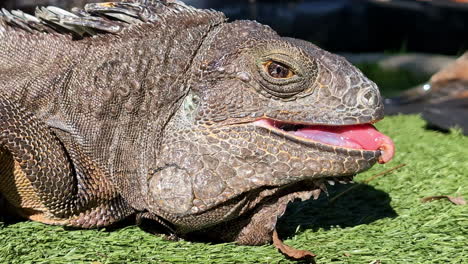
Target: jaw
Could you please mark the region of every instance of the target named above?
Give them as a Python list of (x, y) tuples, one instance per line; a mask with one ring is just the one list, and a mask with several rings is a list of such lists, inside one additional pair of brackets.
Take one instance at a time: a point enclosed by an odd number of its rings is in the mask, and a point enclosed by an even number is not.
[[(334, 175), (325, 173), (319, 177), (306, 179), (279, 187), (268, 188), (258, 192), (250, 192), (255, 195), (245, 207), (242, 214), (237, 218), (196, 233), (215, 240), (234, 241), (243, 245), (259, 245), (271, 242), (278, 218), (283, 215), (289, 203), (297, 199), (304, 201), (311, 198), (317, 199), (322, 192), (326, 192), (326, 182), (333, 186), (335, 182), (346, 183), (351, 181), (354, 174), (370, 167), (374, 164), (368, 159), (367, 166), (353, 173), (347, 173), (343, 171)], [(393, 157), (394, 149), (393, 142), (386, 136), (377, 131), (372, 125), (368, 124), (334, 127), (329, 127), (297, 123), (290, 123), (268, 119), (261, 119), (250, 123), (256, 126), (266, 130), (269, 136), (276, 135), (293, 144), (299, 144), (305, 147), (320, 149), (320, 151), (331, 152), (338, 154), (363, 157), (368, 156), (381, 163), (386, 163)], [(336, 175), (348, 175), (337, 177)]]
[[(289, 202), (297, 198), (305, 200), (311, 197), (317, 198), (328, 180), (346, 181), (346, 178), (369, 168), (380, 159), (382, 150), (378, 149), (372, 150), (331, 145), (288, 132), (283, 126), (293, 126), (297, 124), (282, 122), (276, 124), (268, 123), (260, 123), (256, 121), (190, 130), (177, 137), (167, 137), (162, 154), (178, 167), (163, 175), (161, 169), (150, 181), (157, 183), (164, 179), (203, 179), (203, 181), (193, 181), (188, 185), (170, 185), (178, 188), (170, 191), (157, 189), (158, 184), (150, 184), (150, 188), (153, 192), (154, 200), (147, 203), (153, 205), (151, 210), (173, 223), (177, 234), (186, 237), (200, 237), (214, 241), (236, 241), (241, 244), (261, 244), (271, 241), (277, 218), (283, 214)], [(294, 132), (303, 132), (308, 135), (315, 134), (325, 130), (306, 124), (302, 124)], [(198, 209), (179, 212), (179, 208)], [(173, 172), (183, 172), (180, 177), (176, 177)], [(195, 205), (193, 197), (200, 198)], [(185, 186), (187, 190), (180, 190), (181, 186)], [(167, 196), (174, 193), (179, 196)], [(169, 212), (162, 215), (161, 211)]]

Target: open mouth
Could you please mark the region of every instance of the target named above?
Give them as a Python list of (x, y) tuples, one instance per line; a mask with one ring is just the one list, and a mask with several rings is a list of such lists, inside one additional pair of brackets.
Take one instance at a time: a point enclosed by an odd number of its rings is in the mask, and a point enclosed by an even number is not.
[(392, 140), (387, 136), (379, 132), (373, 125), (369, 124), (346, 125), (340, 126), (312, 125), (293, 123), (268, 119), (261, 119), (252, 123), (257, 126), (263, 127), (273, 132), (294, 140), (308, 143), (312, 142), (317, 144), (321, 144), (346, 149), (373, 151), (380, 151), (379, 163), (388, 163), (393, 157), (395, 148)]

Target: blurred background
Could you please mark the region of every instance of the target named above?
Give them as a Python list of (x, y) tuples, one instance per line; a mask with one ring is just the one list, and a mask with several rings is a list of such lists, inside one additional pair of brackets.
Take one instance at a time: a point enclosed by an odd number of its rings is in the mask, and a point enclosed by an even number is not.
[[(327, 50), (335, 52), (419, 52), (458, 55), (468, 48), (468, 35), (466, 31), (468, 23), (468, 0), (369, 0), (216, 0), (181, 0), (186, 3), (201, 8), (211, 8), (224, 12), (231, 20), (242, 19), (256, 20), (271, 27), (283, 35), (309, 40)], [(85, 3), (98, 1), (72, 0), (1, 0), (0, 5), (9, 9), (21, 9), (31, 11), (38, 5), (53, 5), (66, 7), (81, 6)]]
[(459, 54), (467, 48), (468, 42), (468, 35), (465, 31), (468, 27), (468, 5), (455, 1), (375, 0), (260, 0), (241, 1), (231, 0), (218, 1), (213, 0), (185, 0), (186, 3), (205, 8), (213, 8), (224, 12), (230, 19), (252, 19), (269, 25), (281, 34), (311, 41), (325, 49), (335, 52), (377, 52), (386, 51), (425, 52), (455, 55)]
[[(270, 26), (281, 35), (308, 40), (324, 49), (344, 56), (363, 71), (368, 77), (377, 83), (386, 99), (386, 110), (387, 114), (406, 113), (423, 113), (423, 117), (438, 115), (433, 123), (443, 122), (438, 126), (446, 129), (453, 126), (464, 127), (465, 134), (468, 134), (468, 70), (468, 56), (463, 57), (455, 64), (455, 59), (461, 56), (468, 48), (468, 0), (288, 0), (181, 0), (187, 4), (200, 8), (210, 8), (221, 11), (231, 20), (245, 19), (254, 20)], [(81, 7), (88, 2), (102, 2), (98, 0), (0, 0), (0, 6), (9, 9), (20, 9), (33, 14), (35, 6), (53, 5), (69, 9), (76, 6)], [(437, 111), (425, 111), (429, 107), (436, 107)], [(454, 117), (458, 119), (447, 122)]]

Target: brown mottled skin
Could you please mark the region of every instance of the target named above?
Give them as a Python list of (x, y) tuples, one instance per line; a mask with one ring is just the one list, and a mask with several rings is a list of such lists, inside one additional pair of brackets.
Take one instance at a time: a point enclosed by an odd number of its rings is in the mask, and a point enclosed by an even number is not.
[[(306, 199), (318, 196), (327, 179), (342, 179), (368, 169), (379, 159), (380, 151), (353, 150), (297, 139), (285, 133), (253, 124), (257, 119), (266, 118), (296, 124), (343, 125), (373, 123), (383, 118), (383, 108), (378, 87), (343, 58), (329, 53), (308, 42), (278, 36), (271, 28), (252, 21), (227, 22), (222, 13), (188, 7), (177, 1), (134, 1), (136, 7), (142, 7), (140, 15), (132, 17), (139, 22), (125, 23), (109, 19), (91, 23), (87, 32), (79, 31), (79, 27), (60, 29), (42, 24), (22, 27), (4, 15), (0, 22), (0, 191), (19, 215), (41, 222), (87, 228), (110, 225), (131, 215), (154, 220), (154, 225), (162, 225), (176, 235), (184, 237), (202, 234), (213, 239), (255, 245), (270, 242), (277, 218), (282, 215), (289, 201), (297, 198)], [(89, 14), (96, 7), (111, 8), (111, 4), (89, 6)], [(293, 75), (282, 78), (285, 68)]]

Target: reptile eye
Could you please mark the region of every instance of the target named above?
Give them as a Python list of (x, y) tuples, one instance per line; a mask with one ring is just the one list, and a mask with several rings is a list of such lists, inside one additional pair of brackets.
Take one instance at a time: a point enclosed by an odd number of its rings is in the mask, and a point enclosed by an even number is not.
[(273, 61), (266, 61), (268, 62), (264, 63), (264, 67), (267, 73), (272, 77), (278, 79), (283, 79), (290, 78), (296, 74), (287, 66), (281, 63)]

